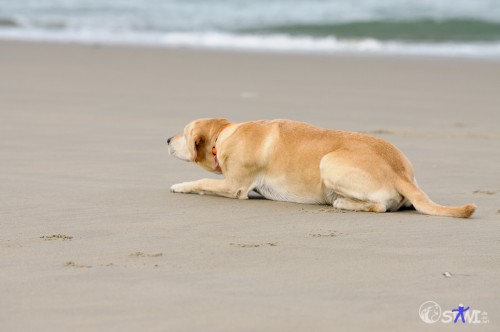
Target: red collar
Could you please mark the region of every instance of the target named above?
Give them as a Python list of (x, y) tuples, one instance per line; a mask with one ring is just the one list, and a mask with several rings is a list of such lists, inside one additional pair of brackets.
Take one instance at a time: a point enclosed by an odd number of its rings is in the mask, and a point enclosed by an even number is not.
[(234, 124), (231, 123), (224, 126), (219, 133), (214, 143), (214, 145), (212, 148), (212, 153), (214, 157), (215, 167), (216, 165), (216, 170), (221, 173), (223, 173), (222, 172), (218, 159), (217, 154), (217, 150), (215, 146), (219, 137), (224, 130), (230, 126)]
[(212, 149), (212, 153), (214, 157), (215, 167), (216, 165), (216, 170), (222, 173), (222, 172), (217, 156), (217, 150), (214, 145), (214, 147)]

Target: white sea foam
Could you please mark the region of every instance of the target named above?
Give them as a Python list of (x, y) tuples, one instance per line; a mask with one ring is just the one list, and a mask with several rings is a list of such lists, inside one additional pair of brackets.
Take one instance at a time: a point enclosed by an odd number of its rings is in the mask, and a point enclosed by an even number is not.
[(278, 35), (239, 35), (211, 32), (213, 33), (172, 33), (162, 36), (161, 44), (176, 47), (207, 48), (272, 51), (285, 52), (328, 53), (355, 53), (378, 54), (411, 55), (444, 56), (475, 57), (500, 57), (500, 43), (412, 43), (381, 41), (372, 39), (350, 40), (340, 40), (334, 37), (325, 37), (319, 38), (300, 36)]
[(88, 44), (135, 45), (159, 47), (204, 49), (237, 50), (241, 51), (328, 54), (343, 54), (394, 55), (429, 56), (458, 57), (491, 58), (500, 59), (500, 43), (409, 43), (390, 41), (381, 41), (373, 39), (343, 40), (332, 37), (291, 36), (283, 34), (268, 35), (236, 34), (217, 32), (181, 32), (165, 33), (125, 32), (119, 33), (102, 30), (75, 30), (53, 31), (38, 30), (22, 31), (18, 29), (5, 29), (0, 31), (0, 39), (63, 42), (74, 42)]

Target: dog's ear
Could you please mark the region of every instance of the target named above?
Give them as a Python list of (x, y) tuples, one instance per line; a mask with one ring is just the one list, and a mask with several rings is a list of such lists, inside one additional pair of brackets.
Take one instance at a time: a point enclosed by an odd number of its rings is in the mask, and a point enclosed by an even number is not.
[(205, 138), (200, 134), (194, 134), (191, 142), (189, 142), (188, 146), (189, 146), (193, 161), (196, 162), (200, 161), (201, 158), (203, 158), (203, 151), (202, 151), (205, 140)]
[(212, 156), (212, 148), (220, 132), (229, 122), (225, 119), (200, 119), (192, 122), (185, 128), (186, 143), (191, 155), (191, 160), (208, 170), (212, 170), (213, 162), (210, 161), (210, 156)]

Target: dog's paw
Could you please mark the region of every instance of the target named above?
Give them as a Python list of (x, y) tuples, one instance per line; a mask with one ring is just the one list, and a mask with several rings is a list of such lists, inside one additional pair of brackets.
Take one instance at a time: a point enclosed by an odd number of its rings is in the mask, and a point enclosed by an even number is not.
[(171, 186), (170, 190), (174, 193), (188, 193), (189, 191), (187, 187), (186, 183), (178, 183), (180, 184), (175, 184)]

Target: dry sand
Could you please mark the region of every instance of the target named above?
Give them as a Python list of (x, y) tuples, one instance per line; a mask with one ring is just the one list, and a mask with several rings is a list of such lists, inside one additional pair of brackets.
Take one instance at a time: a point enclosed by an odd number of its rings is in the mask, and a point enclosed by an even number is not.
[[(91, 46), (0, 42), (0, 330), (7, 331), (429, 331), (454, 329), (447, 323), (423, 323), (417, 313), (422, 302), (433, 300), (447, 311), (462, 304), (487, 313), (488, 322), (473, 327), (480, 331), (500, 330), (500, 61), (252, 54)], [(414, 164), (420, 185), (435, 201), (445, 204), (477, 203), (479, 211), (469, 220), (425, 216), (412, 211), (384, 214), (339, 212), (325, 206), (291, 204), (257, 199), (242, 201), (207, 196), (170, 194), (170, 185), (211, 175), (167, 155), (166, 139), (196, 117), (224, 117), (235, 121), (277, 118), (302, 120), (330, 128), (364, 131), (387, 139), (399, 146)]]

